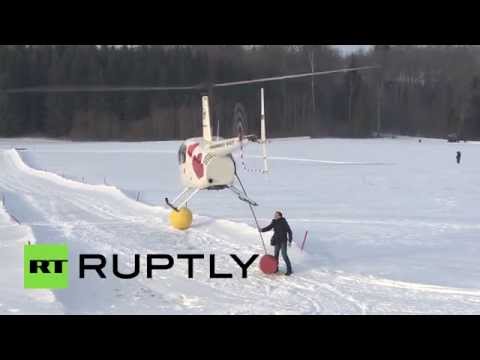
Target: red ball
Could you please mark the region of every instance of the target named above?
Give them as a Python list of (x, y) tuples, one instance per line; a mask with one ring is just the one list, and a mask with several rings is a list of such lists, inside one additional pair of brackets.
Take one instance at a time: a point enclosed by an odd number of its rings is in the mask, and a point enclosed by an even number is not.
[(263, 273), (268, 274), (272, 274), (278, 271), (278, 261), (274, 256), (268, 255), (266, 255), (261, 258), (260, 263), (260, 268)]

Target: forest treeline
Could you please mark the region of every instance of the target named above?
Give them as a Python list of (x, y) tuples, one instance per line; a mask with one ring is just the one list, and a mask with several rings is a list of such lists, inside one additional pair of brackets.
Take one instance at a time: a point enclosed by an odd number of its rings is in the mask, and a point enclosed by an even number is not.
[[(378, 45), (364, 52), (345, 57), (336, 48), (325, 45), (272, 45), (250, 46), (228, 45), (150, 45), (136, 46), (86, 45), (0, 45), (0, 89), (40, 86), (83, 86), (98, 85), (121, 86), (178, 86), (214, 82), (223, 82), (366, 65), (379, 65), (379, 69), (295, 80), (286, 80), (265, 84), (266, 107), (269, 137), (302, 136), (370, 137), (377, 132), (417, 136), (445, 137), (454, 132), (467, 139), (480, 138), (480, 49), (476, 46), (400, 46)], [(168, 140), (201, 135), (201, 100), (199, 92), (95, 93), (44, 94), (8, 94), (0, 92), (0, 137), (41, 136), (78, 139)], [(260, 85), (215, 89), (213, 128), (222, 136), (233, 135), (234, 110), (239, 102), (245, 110), (250, 133), (259, 133)]]

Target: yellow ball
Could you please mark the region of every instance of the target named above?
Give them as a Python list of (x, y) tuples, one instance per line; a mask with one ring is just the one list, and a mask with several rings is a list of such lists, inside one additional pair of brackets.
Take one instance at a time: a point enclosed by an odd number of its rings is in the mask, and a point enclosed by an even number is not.
[(191, 211), (189, 209), (185, 208), (181, 208), (178, 212), (173, 210), (170, 214), (170, 218), (169, 216), (171, 226), (178, 230), (185, 230), (189, 229), (192, 224), (193, 220), (193, 216)]

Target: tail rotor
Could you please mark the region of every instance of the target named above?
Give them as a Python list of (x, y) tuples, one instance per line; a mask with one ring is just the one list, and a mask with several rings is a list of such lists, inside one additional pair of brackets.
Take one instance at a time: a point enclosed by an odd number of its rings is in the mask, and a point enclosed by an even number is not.
[[(236, 104), (234, 111), (233, 131), (236, 137), (238, 137), (240, 142), (240, 151), (241, 163), (244, 170), (248, 172), (252, 172), (264, 174), (268, 174), (269, 172), (267, 152), (267, 137), (265, 115), (265, 111), (264, 90), (262, 87), (261, 92), (261, 124), (260, 128), (261, 132), (260, 139), (256, 136), (252, 135), (248, 135), (248, 124), (245, 109), (240, 103)], [(244, 147), (244, 140), (248, 138), (248, 141), (257, 143), (262, 145), (262, 149), (263, 169), (251, 169), (247, 167), (246, 163)]]

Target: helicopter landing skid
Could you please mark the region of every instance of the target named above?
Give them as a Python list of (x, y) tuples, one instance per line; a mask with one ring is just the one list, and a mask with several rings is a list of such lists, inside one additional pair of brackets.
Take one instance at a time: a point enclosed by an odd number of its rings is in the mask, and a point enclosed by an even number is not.
[(185, 188), (183, 192), (178, 195), (173, 202), (172, 204), (167, 197), (165, 200), (166, 204), (172, 209), (177, 212), (179, 212), (179, 208), (181, 208), (184, 206), (198, 193), (199, 189), (191, 188)]

